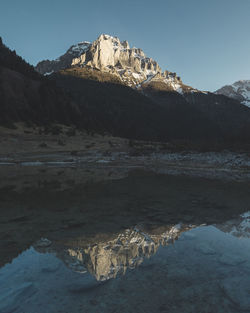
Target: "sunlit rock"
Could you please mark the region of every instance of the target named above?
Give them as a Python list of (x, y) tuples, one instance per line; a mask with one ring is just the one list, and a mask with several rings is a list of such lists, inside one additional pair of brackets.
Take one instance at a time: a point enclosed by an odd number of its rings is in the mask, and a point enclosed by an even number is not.
[[(119, 37), (115, 37), (105, 34), (101, 34), (96, 40), (91, 43), (87, 42), (82, 42), (71, 47), (64, 55), (53, 61), (46, 60), (38, 63), (36, 69), (40, 74), (48, 75), (70, 67), (86, 68), (109, 73), (116, 76), (124, 84), (137, 89), (141, 88), (141, 84), (157, 83), (160, 82), (166, 85), (166, 88), (178, 92), (182, 93), (182, 80), (174, 73), (167, 71), (162, 72), (161, 68), (157, 62), (151, 58), (146, 56), (142, 49), (133, 47), (131, 49), (128, 41), (120, 41)], [(188, 88), (185, 85), (185, 90)]]

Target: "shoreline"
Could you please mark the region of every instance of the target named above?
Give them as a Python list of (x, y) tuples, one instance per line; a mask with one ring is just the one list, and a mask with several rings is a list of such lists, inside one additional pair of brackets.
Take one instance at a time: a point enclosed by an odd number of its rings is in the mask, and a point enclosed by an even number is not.
[(12, 157), (0, 157), (0, 172), (12, 171), (15, 169), (18, 171), (25, 171), (25, 169), (31, 168), (40, 172), (46, 172), (46, 169), (52, 171), (58, 169), (74, 169), (81, 172), (98, 169), (111, 170), (118, 173), (120, 168), (122, 172), (127, 173), (135, 169), (139, 169), (160, 174), (197, 177), (226, 180), (245, 181), (250, 181), (250, 157), (247, 153), (215, 152), (210, 152), (198, 153), (194, 152), (176, 153), (177, 152), (169, 153), (150, 153), (144, 155), (132, 156), (125, 152), (112, 152), (107, 156), (105, 153), (93, 151), (87, 153), (83, 152), (73, 156), (70, 152), (33, 153), (29, 153), (25, 155)]
[[(110, 170), (116, 173), (113, 178), (120, 177), (119, 170), (120, 169), (124, 178), (130, 170), (136, 169), (140, 169), (160, 174), (200, 177), (225, 180), (246, 181), (250, 180), (250, 153), (246, 151), (234, 151), (222, 150), (213, 152), (192, 150), (191, 147), (159, 142), (132, 140), (117, 137), (103, 136), (96, 134), (91, 135), (84, 132), (72, 131), (71, 127), (60, 126), (60, 134), (46, 134), (44, 129), (39, 127), (29, 128), (18, 122), (16, 129), (9, 129), (0, 127), (0, 143), (1, 147), (0, 156), (0, 172), (2, 176), (9, 171), (16, 170), (25, 174), (25, 169), (39, 173), (46, 172), (49, 168), (53, 173), (57, 169), (75, 168), (84, 173), (89, 170), (94, 171), (100, 168), (107, 172)], [(72, 136), (66, 135), (71, 132), (75, 134)]]

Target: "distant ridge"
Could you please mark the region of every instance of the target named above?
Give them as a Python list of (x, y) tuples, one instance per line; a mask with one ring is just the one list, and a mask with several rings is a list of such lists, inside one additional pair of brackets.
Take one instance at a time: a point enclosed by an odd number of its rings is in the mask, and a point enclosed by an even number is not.
[(243, 104), (249, 107), (250, 107), (250, 80), (240, 80), (231, 85), (227, 85), (221, 88), (216, 91), (216, 94), (222, 94), (231, 98), (235, 99), (239, 101)]

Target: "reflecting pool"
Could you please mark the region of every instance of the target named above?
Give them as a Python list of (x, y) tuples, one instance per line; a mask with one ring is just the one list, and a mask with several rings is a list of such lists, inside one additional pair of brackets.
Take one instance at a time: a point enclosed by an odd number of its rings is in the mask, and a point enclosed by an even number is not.
[(43, 238), (0, 270), (0, 312), (134, 312), (250, 312), (250, 214), (247, 212), (232, 220), (216, 225), (189, 225), (180, 223), (173, 226), (151, 226), (138, 225), (134, 227), (95, 243), (89, 243), (84, 238), (78, 237), (71, 247), (63, 242), (54, 243)]

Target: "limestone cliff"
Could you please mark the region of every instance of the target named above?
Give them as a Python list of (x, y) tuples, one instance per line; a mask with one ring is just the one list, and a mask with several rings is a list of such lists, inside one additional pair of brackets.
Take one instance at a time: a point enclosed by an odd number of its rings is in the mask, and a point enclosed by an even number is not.
[(170, 87), (170, 89), (182, 93), (182, 83), (180, 78), (174, 73), (167, 71), (162, 72), (162, 71), (158, 63), (153, 59), (146, 56), (142, 49), (136, 48), (130, 48), (128, 41), (120, 41), (119, 38), (108, 35), (102, 34), (92, 43), (84, 42), (71, 47), (64, 55), (53, 61), (41, 61), (36, 67), (37, 71), (42, 74), (48, 74), (59, 71), (63, 69), (71, 67), (90, 68), (103, 72), (107, 72), (116, 76), (126, 85), (136, 88), (140, 88), (142, 84), (148, 84), (152, 81), (160, 81)]
[(118, 38), (103, 34), (94, 41), (88, 50), (79, 57), (72, 60), (72, 66), (88, 66), (104, 71), (108, 71), (120, 76), (125, 83), (132, 86), (147, 79), (149, 76), (153, 76), (162, 72), (157, 62), (152, 59), (147, 57), (141, 49), (135, 48), (130, 48), (129, 43), (126, 41), (121, 42)]

